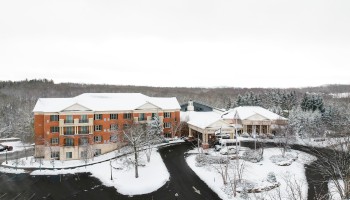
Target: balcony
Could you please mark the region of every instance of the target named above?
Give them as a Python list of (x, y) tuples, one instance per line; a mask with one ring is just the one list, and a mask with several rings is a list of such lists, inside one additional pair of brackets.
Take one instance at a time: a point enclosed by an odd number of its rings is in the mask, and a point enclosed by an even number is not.
[(86, 125), (92, 126), (93, 124), (93, 118), (85, 119), (80, 119), (76, 118), (78, 119), (70, 120), (60, 119), (59, 124), (60, 127), (78, 126), (88, 126)]
[(88, 123), (90, 121), (87, 119), (79, 119), (79, 123)]
[(64, 135), (74, 135), (74, 132), (64, 132)]
[(66, 142), (65, 141), (64, 146), (74, 146), (74, 142)]

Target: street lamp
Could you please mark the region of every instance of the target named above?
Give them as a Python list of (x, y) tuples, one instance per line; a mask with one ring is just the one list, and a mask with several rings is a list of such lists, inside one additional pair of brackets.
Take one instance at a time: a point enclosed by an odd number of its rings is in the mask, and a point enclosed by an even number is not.
[(7, 157), (7, 153), (8, 149), (7, 148), (5, 152), (6, 160), (6, 164), (8, 164)]
[(110, 158), (110, 165), (111, 177), (110, 176), (111, 180), (113, 180), (112, 175), (112, 160)]

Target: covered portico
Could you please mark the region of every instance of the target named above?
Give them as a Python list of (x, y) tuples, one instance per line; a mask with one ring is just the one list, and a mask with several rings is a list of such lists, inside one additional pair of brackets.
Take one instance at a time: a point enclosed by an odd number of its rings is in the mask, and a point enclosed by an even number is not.
[(209, 148), (209, 146), (210, 142), (215, 140), (215, 132), (216, 134), (219, 130), (223, 134), (229, 134), (230, 138), (234, 138), (235, 130), (235, 129), (234, 125), (228, 123), (221, 119), (216, 120), (216, 121), (203, 125), (203, 123), (199, 124), (197, 124), (193, 122), (188, 122), (189, 130), (189, 137), (193, 137), (195, 136), (202, 141), (202, 147), (205, 148)]

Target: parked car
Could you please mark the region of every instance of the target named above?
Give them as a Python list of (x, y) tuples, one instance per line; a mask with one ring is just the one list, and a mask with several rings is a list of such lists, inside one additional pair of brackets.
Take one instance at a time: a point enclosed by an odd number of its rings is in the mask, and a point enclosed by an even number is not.
[[(236, 139), (219, 139), (218, 143), (214, 146), (214, 147), (216, 151), (220, 151), (222, 148), (232, 146), (236, 146)], [(240, 143), (239, 140), (237, 145), (240, 146)]]
[(228, 146), (223, 148), (221, 148), (220, 153), (220, 154), (225, 155), (235, 154), (236, 152), (236, 147), (234, 146)]
[(4, 145), (0, 144), (0, 152), (3, 151), (7, 150), (8, 151), (12, 151), (13, 149), (13, 147), (12, 146)]

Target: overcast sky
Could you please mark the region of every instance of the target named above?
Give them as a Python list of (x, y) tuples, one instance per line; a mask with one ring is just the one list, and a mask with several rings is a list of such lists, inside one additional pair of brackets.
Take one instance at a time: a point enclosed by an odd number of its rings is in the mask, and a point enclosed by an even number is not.
[(171, 0), (103, 0), (93, 1), (5, 0), (0, 2), (0, 80), (18, 80), (38, 78), (53, 79), (56, 83), (63, 82), (159, 86), (212, 87), (295, 87), (316, 86), (326, 84), (350, 84), (350, 0), (344, 0)]

